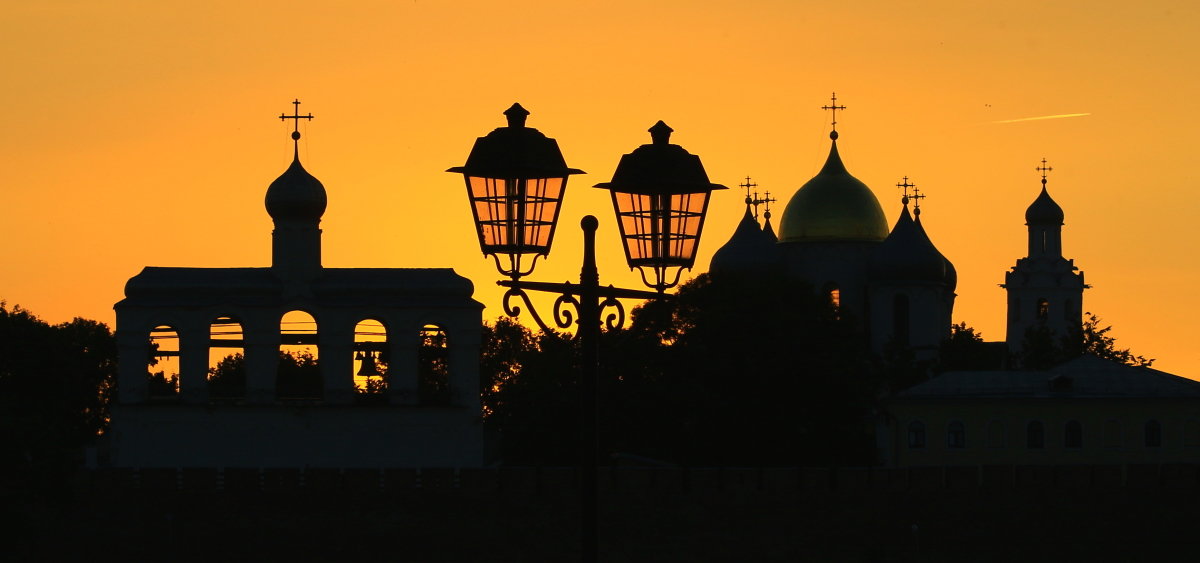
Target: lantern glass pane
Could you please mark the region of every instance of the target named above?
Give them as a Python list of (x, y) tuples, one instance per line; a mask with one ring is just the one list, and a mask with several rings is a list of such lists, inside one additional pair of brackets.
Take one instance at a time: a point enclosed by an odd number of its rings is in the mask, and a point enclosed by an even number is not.
[(636, 194), (613, 191), (613, 198), (630, 266), (691, 266), (694, 261), (708, 196), (707, 192), (676, 194)]
[(502, 253), (506, 254), (547, 253), (551, 244), (554, 228), (565, 187), (565, 178), (521, 179), (504, 179), (473, 176), (467, 176), (467, 184), (482, 249), (485, 254)]

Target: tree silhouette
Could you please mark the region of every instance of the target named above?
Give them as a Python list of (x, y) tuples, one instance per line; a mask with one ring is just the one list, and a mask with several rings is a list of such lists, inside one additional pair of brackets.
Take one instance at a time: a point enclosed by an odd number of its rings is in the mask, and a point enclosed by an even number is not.
[(1150, 367), (1155, 360), (1134, 354), (1130, 350), (1117, 347), (1115, 337), (1111, 336), (1112, 326), (1101, 326), (1101, 320), (1095, 313), (1085, 312), (1083, 324), (1078, 332), (1074, 331), (1066, 335), (1058, 335), (1043, 325), (1035, 325), (1027, 329), (1023, 343), (1024, 347), (1020, 358), (1023, 369), (1038, 370), (1048, 369), (1084, 354), (1088, 354), (1126, 365), (1140, 367)]
[(115, 392), (116, 372), (116, 344), (111, 331), (102, 323), (80, 318), (52, 326), (26, 310), (0, 301), (0, 473), (16, 472), (42, 483), (48, 483), (61, 478), (79, 462), (79, 448), (93, 440), (107, 429), (109, 421), (109, 403)]
[(245, 359), (243, 353), (235, 353), (223, 357), (208, 373), (208, 383), (209, 397), (217, 399), (228, 399), (244, 397), (246, 393), (246, 374)]
[(276, 386), (276, 397), (293, 399), (310, 398), (319, 398), (323, 396), (323, 385), (317, 358), (305, 350), (294, 354), (280, 350)]

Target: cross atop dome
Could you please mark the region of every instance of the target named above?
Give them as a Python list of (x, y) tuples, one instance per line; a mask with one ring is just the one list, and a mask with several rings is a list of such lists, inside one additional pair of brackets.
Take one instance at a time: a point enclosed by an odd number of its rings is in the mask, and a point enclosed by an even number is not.
[(778, 201), (774, 198), (770, 197), (770, 192), (766, 191), (764, 194), (764, 198), (760, 200), (757, 200), (757, 203), (761, 203), (765, 205), (765, 207), (763, 215), (765, 220), (769, 222), (771, 216), (770, 207), (770, 203)]
[(922, 194), (917, 186), (912, 186), (912, 195), (908, 197), (913, 200), (914, 204), (914, 214), (919, 217), (920, 213), (920, 200), (925, 198), (927, 195)]
[(915, 189), (915, 185), (910, 183), (908, 177), (904, 176), (901, 182), (895, 185), (902, 190), (902, 197), (901, 201), (903, 205), (907, 206), (910, 198), (910, 189)]
[(845, 110), (847, 106), (841, 105), (842, 106), (837, 105), (836, 91), (831, 94), (831, 105), (824, 106), (820, 109), (831, 111), (831, 116), (832, 120), (830, 138), (835, 141), (838, 137), (838, 134), (836, 130), (836, 112), (839, 110)]
[(315, 117), (310, 113), (307, 115), (300, 115), (298, 112), (299, 106), (301, 102), (297, 99), (293, 100), (294, 110), (294, 114), (290, 116), (282, 113), (279, 117), (281, 120), (292, 119), (294, 120), (294, 130), (291, 136), (296, 145), (301, 136), (298, 130), (299, 119), (306, 119), (311, 120)]
[(751, 189), (757, 187), (757, 184), (751, 182), (751, 178), (747, 175), (745, 183), (738, 185), (746, 190), (746, 196), (745, 201), (748, 207), (753, 206), (753, 217), (757, 220), (759, 216), (758, 211), (758, 206), (765, 204), (766, 208), (764, 212), (764, 217), (769, 220), (770, 216), (769, 203), (777, 201), (770, 197), (769, 190), (760, 198), (759, 194), (755, 190), (752, 195)]
[(754, 201), (751, 196), (751, 189), (757, 187), (757, 184), (751, 182), (751, 177), (747, 176), (744, 183), (738, 185), (746, 190), (746, 194), (745, 203), (748, 205), (753, 205)]
[(1052, 171), (1053, 168), (1047, 166), (1047, 161), (1044, 157), (1041, 161), (1041, 165), (1034, 169), (1040, 172), (1042, 177), (1041, 181), (1044, 187), (1047, 182), (1047, 172)]

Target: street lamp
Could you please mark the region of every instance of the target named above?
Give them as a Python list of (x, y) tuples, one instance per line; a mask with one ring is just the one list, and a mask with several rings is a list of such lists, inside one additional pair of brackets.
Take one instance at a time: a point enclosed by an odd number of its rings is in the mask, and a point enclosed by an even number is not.
[[(710, 182), (698, 156), (689, 153), (678, 145), (668, 143), (672, 129), (660, 120), (650, 128), (652, 143), (640, 147), (622, 157), (610, 182), (595, 184), (596, 188), (610, 189), (628, 263), (631, 269), (637, 268), (644, 284), (661, 292), (678, 284), (682, 270), (693, 266), (711, 191), (727, 187)], [(678, 267), (673, 276), (667, 271)]]
[[(709, 182), (698, 157), (668, 142), (671, 129), (661, 121), (650, 129), (653, 142), (623, 156), (611, 182), (595, 185), (611, 191), (630, 269), (638, 268), (644, 282), (656, 292), (600, 286), (595, 255), (596, 217), (587, 214), (580, 222), (584, 235), (584, 253), (579, 284), (528, 281), (520, 279), (531, 273), (538, 257), (548, 255), (568, 175), (583, 173), (567, 166), (555, 141), (534, 129), (523, 127), (528, 113), (517, 103), (505, 112), (510, 124), (478, 139), (465, 165), (446, 170), (464, 175), (483, 255), (494, 257), (498, 271), (511, 279), (496, 282), (507, 289), (503, 301), (505, 314), (516, 317), (522, 311), (510, 301), (519, 296), (541, 329), (551, 332), (531, 304), (526, 290), (555, 293), (554, 319), (559, 328), (568, 328), (576, 318), (581, 361), (580, 436), (581, 512), (581, 542), (583, 561), (594, 562), (598, 554), (597, 405), (598, 339), (603, 309), (611, 307), (617, 311), (603, 318), (610, 330), (624, 325), (624, 310), (618, 298), (652, 299), (661, 297), (665, 289), (677, 285), (682, 269), (692, 267), (711, 190), (726, 188)], [(673, 267), (681, 268), (669, 279), (667, 269)], [(526, 270), (521, 258), (532, 253)], [(649, 269), (655, 281), (648, 279), (645, 269)]]
[[(485, 256), (492, 256), (499, 271), (515, 280), (531, 272), (538, 258), (546, 256), (550, 249), (568, 176), (584, 172), (567, 166), (555, 140), (532, 128), (524, 127), (529, 111), (515, 103), (505, 113), (509, 125), (494, 130), (486, 136), (478, 138), (464, 166), (451, 168), (447, 172), (463, 173), (481, 248)], [(522, 263), (526, 255), (533, 255), (526, 265)], [(506, 256), (506, 263), (501, 261), (501, 255)]]

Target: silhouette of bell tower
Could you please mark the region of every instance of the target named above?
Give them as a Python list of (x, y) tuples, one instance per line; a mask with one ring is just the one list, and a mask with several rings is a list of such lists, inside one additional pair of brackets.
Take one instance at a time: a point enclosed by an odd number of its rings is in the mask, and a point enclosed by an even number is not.
[(1003, 287), (1007, 290), (1008, 314), (1006, 339), (1010, 353), (1017, 354), (1023, 350), (1025, 337), (1032, 329), (1046, 329), (1058, 341), (1065, 337), (1078, 338), (1082, 323), (1082, 297), (1085, 288), (1084, 275), (1074, 264), (1073, 260), (1064, 258), (1062, 242), (1063, 210), (1050, 196), (1047, 189), (1047, 174), (1051, 169), (1044, 158), (1037, 169), (1042, 175), (1042, 190), (1025, 214), (1028, 231), (1028, 255), (1019, 259), (1016, 264), (1006, 275)]
[(327, 195), (323, 184), (303, 168), (298, 157), (298, 143), (300, 136), (298, 125), (301, 119), (313, 119), (312, 114), (300, 115), (298, 109), (300, 101), (296, 100), (294, 114), (290, 116), (281, 114), (280, 119), (293, 119), (296, 127), (291, 135), (294, 142), (294, 158), (289, 168), (270, 185), (266, 194), (265, 203), (266, 209), (274, 222), (272, 260), (272, 271), (287, 284), (296, 284), (310, 281), (321, 272), (321, 237), (320, 220), (327, 207)]

